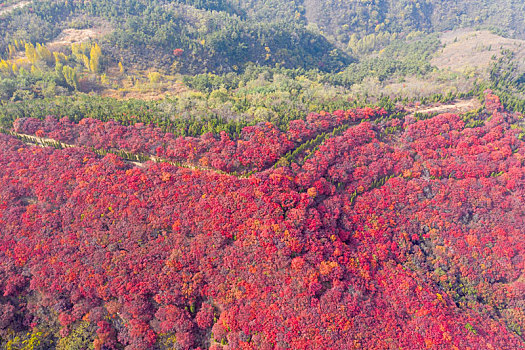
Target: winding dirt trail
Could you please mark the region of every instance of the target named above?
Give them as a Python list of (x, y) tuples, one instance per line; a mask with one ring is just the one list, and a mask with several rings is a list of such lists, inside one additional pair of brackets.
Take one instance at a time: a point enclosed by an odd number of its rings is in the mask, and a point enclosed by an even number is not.
[[(138, 154), (132, 154), (137, 157), (146, 158), (146, 160), (140, 161), (123, 157), (124, 160), (139, 167), (145, 167), (146, 162), (150, 161), (158, 163), (164, 162), (178, 167), (182, 167), (194, 170), (207, 171), (212, 171), (220, 174), (227, 175), (236, 176), (236, 175), (221, 171), (216, 169), (204, 167), (184, 162), (183, 163), (175, 162), (159, 157), (151, 155)], [(55, 145), (65, 148), (82, 147), (77, 145), (65, 143), (54, 139), (32, 135), (14, 132), (10, 131), (9, 134), (18, 138), (23, 142), (42, 147), (49, 147)], [(102, 149), (98, 149), (95, 151), (113, 153)], [(236, 177), (242, 177), (241, 175)]]
[(482, 103), (476, 98), (471, 98), (469, 99), (465, 99), (454, 101), (449, 103), (436, 105), (432, 106), (421, 106), (405, 107), (405, 110), (411, 114), (418, 113), (456, 113), (460, 114), (476, 110), (482, 107)]
[[(185, 162), (176, 162), (152, 155), (140, 154), (134, 154), (130, 152), (117, 150), (112, 152), (102, 149), (94, 149), (99, 154), (114, 153), (120, 156), (126, 161), (138, 167), (145, 167), (147, 160), (158, 163), (162, 162), (170, 164), (177, 167), (182, 167), (194, 170), (214, 172), (218, 174), (234, 176), (238, 178), (248, 178), (250, 174), (240, 175), (226, 172), (216, 169), (201, 166)], [(450, 103), (431, 106), (420, 106), (406, 107), (405, 110), (411, 115), (418, 113), (465, 113), (479, 109), (482, 105), (480, 101), (474, 97), (470, 99), (459, 100)], [(16, 137), (25, 143), (32, 144), (43, 147), (58, 146), (62, 148), (83, 147), (72, 144), (65, 143), (54, 139), (9, 131), (3, 131), (3, 132)], [(131, 159), (128, 155), (132, 155)]]

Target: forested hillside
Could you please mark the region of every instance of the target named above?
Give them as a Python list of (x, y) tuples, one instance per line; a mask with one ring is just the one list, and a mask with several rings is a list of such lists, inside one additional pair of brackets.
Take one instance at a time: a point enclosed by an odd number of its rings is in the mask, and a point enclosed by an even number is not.
[[(308, 114), (306, 120), (293, 120), (285, 133), (268, 122), (243, 128), (239, 136), (205, 134), (199, 138), (179, 137), (139, 122), (127, 127), (113, 121), (103, 122), (87, 118), (76, 122), (67, 118), (19, 119), (1, 136), (0, 237), (0, 340), (7, 349), (122, 349), (263, 349), (280, 348), (327, 349), (441, 348), (445, 347), (515, 349), (523, 347), (523, 210), (525, 145), (522, 114), (504, 112), (498, 97), (486, 91), (484, 109), (465, 114), (411, 114), (370, 108)], [(157, 163), (138, 156), (155, 153)]]
[[(520, 2), (488, 3), (459, 2), (455, 4), (429, 1), (351, 1), (347, 2), (287, 1), (151, 1), (127, 0), (117, 2), (104, 0), (82, 1), (22, 1), (10, 0), (2, 2), (0, 29), (0, 55), (5, 62), (1, 63), (0, 96), (2, 100), (23, 100), (61, 95), (70, 95), (72, 91), (91, 92), (113, 97), (122, 95), (120, 91), (142, 89), (149, 82), (149, 96), (181, 95), (184, 90), (172, 84), (183, 80), (185, 87), (203, 89), (192, 83), (197, 80), (220, 81), (213, 90), (223, 87), (228, 90), (242, 88), (238, 83), (258, 80), (252, 73), (266, 67), (265, 77), (280, 71), (292, 79), (302, 75), (312, 82), (345, 89), (357, 100), (372, 95), (379, 99), (383, 91), (390, 97), (421, 98), (437, 92), (466, 92), (474, 89), (480, 74), (472, 74), (470, 65), (458, 78), (457, 73), (438, 68), (430, 63), (444, 45), (440, 31), (464, 27), (489, 29), (502, 35), (523, 37), (523, 6)], [(525, 71), (523, 66), (516, 68), (509, 65), (521, 59), (515, 46), (508, 54), (497, 41), (492, 45), (475, 47), (473, 58), (487, 50), (495, 65), (499, 57), (515, 54), (503, 70), (512, 70), (520, 89), (519, 75)], [(91, 48), (95, 44), (100, 48), (95, 69), (84, 58), (91, 60)], [(37, 51), (40, 44), (49, 52), (38, 52), (34, 55), (27, 51), (26, 44), (33, 45)], [(455, 82), (449, 86), (439, 85), (446, 80)], [(420, 86), (423, 82), (432, 82), (424, 88)], [(495, 82), (499, 73), (490, 77)], [(226, 91), (231, 99), (233, 91)], [(79, 49), (72, 46), (85, 45)]]
[(525, 4), (517, 0), (292, 0), (0, 0), (0, 348), (9, 350), (326, 349), (525, 349), (525, 45)]
[(338, 70), (351, 60), (348, 56), (334, 47), (326, 38), (305, 28), (300, 22), (283, 20), (270, 22), (250, 20), (239, 14), (225, 3), (191, 2), (170, 2), (164, 1), (142, 2), (138, 0), (129, 0), (118, 2), (103, 0), (85, 2), (36, 1), (31, 6), (16, 10), (1, 23), (0, 27), (7, 35), (1, 39), (0, 51), (7, 51), (8, 45), (13, 39), (22, 39), (34, 43), (51, 41), (66, 27), (87, 28), (103, 20), (111, 28), (102, 46), (115, 61), (123, 56), (136, 67), (143, 69), (153, 66), (158, 69), (182, 71), (191, 73), (207, 71), (225, 72), (239, 70), (248, 62), (273, 65), (277, 63), (289, 68), (318, 68), (322, 70)]
[(344, 43), (348, 41), (352, 33), (359, 35), (385, 32), (394, 33), (401, 33), (411, 31), (425, 31), (438, 32), (459, 27), (492, 26), (508, 34), (523, 38), (525, 34), (525, 20), (523, 16), (525, 5), (521, 0), (499, 1), (487, 1), (481, 0), (469, 1), (459, 0), (374, 0), (368, 1), (304, 0), (304, 9), (306, 18), (309, 23), (315, 23), (319, 28), (332, 36), (339, 42)]
[[(247, 62), (272, 66), (277, 64), (290, 68), (318, 69), (328, 71), (338, 71), (350, 62), (359, 40), (376, 41), (382, 46), (411, 32), (438, 32), (464, 26), (497, 26), (502, 32), (524, 38), (525, 24), (522, 14), (525, 6), (521, 1), (507, 1), (503, 4), (487, 4), (482, 1), (385, 1), (319, 1), (315, 0), (295, 1), (266, 0), (240, 1), (217, 0), (213, 1), (151, 1), (127, 0), (118, 2), (105, 0), (81, 1), (54, 1), (36, 0), (25, 6), (15, 7), (1, 16), (0, 29), (5, 35), (0, 38), (0, 52), (6, 51), (14, 39), (43, 43), (51, 41), (67, 28), (88, 28), (102, 22), (106, 23), (108, 31), (103, 47), (115, 61), (124, 57), (135, 66), (147, 68), (152, 64), (157, 68), (192, 73), (207, 71), (227, 72), (242, 69)], [(14, 1), (3, 1), (5, 8)], [(182, 50), (179, 55), (172, 53), (178, 49)]]

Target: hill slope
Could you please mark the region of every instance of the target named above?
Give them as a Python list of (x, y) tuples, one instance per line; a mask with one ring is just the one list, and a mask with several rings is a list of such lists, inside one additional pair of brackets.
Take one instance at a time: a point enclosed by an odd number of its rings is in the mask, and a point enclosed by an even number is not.
[[(291, 68), (319, 69), (326, 71), (339, 71), (350, 62), (354, 42), (373, 34), (385, 40), (395, 34), (404, 36), (413, 31), (436, 32), (467, 26), (493, 27), (512, 36), (525, 38), (525, 23), (521, 15), (525, 10), (523, 2), (513, 0), (488, 3), (484, 1), (380, 0), (366, 1), (322, 1), (314, 0), (296, 1), (266, 0), (238, 1), (150, 1), (128, 0), (120, 2), (97, 0), (86, 2), (37, 0), (26, 6), (10, 2), (3, 14), (0, 30), (4, 35), (0, 39), (0, 52), (5, 52), (14, 39), (45, 43), (53, 40), (65, 29), (82, 29), (94, 27), (94, 23), (107, 22), (113, 33), (106, 38), (105, 49), (116, 63), (124, 57), (142, 70), (152, 64), (158, 69), (188, 73), (209, 72), (228, 72), (240, 70), (249, 62), (264, 65), (279, 65)], [(183, 49), (184, 55), (179, 58), (172, 55), (174, 49)]]
[[(497, 97), (487, 93), (484, 110), (462, 116), (448, 113), (437, 115), (388, 115), (383, 109), (311, 114), (304, 120), (292, 121), (286, 134), (266, 124), (245, 128), (239, 140), (230, 140), (224, 135), (206, 135), (199, 141), (189, 137), (176, 139), (139, 123), (131, 127), (85, 119), (76, 124), (65, 119), (19, 120), (14, 124), (17, 131), (70, 140), (72, 144), (92, 146), (93, 140), (107, 149), (127, 145), (129, 153), (156, 147), (156, 152), (196, 161), (192, 148), (207, 147), (210, 168), (223, 166), (211, 160), (213, 152), (222, 152), (221, 157), (257, 171), (253, 175), (238, 177), (210, 170), (187, 169), (164, 163), (149, 162), (139, 168), (110, 153), (102, 157), (85, 147), (57, 149), (26, 145), (11, 136), (1, 135), (0, 238), (0, 335), (4, 346), (20, 347), (23, 341), (39, 342), (41, 348), (171, 348), (250, 349), (275, 348), (438, 348), (445, 346), (509, 349), (522, 347), (524, 279), (523, 211), (525, 146), (520, 128), (521, 115), (504, 112)], [(246, 164), (234, 150), (240, 147), (254, 161), (272, 152), (278, 156)], [(271, 165), (279, 155), (284, 156), (276, 168)], [(285, 157), (289, 146), (297, 151)], [(308, 142), (318, 134), (321, 142)]]

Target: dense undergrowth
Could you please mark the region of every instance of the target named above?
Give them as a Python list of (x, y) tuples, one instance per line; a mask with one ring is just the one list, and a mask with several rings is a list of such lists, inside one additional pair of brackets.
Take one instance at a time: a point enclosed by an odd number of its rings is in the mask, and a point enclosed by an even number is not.
[[(102, 157), (84, 147), (57, 149), (27, 145), (11, 136), (1, 134), (0, 237), (0, 340), (5, 348), (63, 349), (86, 348), (104, 349), (193, 348), (230, 349), (300, 349), (403, 348), (516, 349), (524, 346), (523, 217), (525, 146), (520, 138), (521, 115), (504, 111), (497, 97), (488, 92), (483, 112), (461, 116), (447, 113), (422, 119), (418, 116), (377, 115), (370, 109), (372, 118), (353, 118), (355, 123), (337, 124), (338, 118), (351, 120), (356, 111), (315, 114), (293, 123), (286, 134), (267, 123), (249, 127), (239, 140), (222, 141), (211, 134), (179, 147), (198, 148), (203, 141), (225, 148), (220, 157), (226, 161), (238, 157), (234, 150), (244, 147), (242, 155), (253, 152), (255, 174), (242, 178), (216, 172), (181, 168), (165, 163), (148, 162), (139, 168), (110, 153)], [(136, 135), (145, 135), (166, 147), (161, 152), (170, 152), (170, 144), (153, 127), (127, 127), (88, 119), (77, 124), (51, 118), (44, 120), (21, 120), (14, 123), (17, 130), (91, 146), (94, 141), (105, 147), (155, 147)], [(325, 133), (322, 140), (273, 167), (271, 163), (291, 148)]]

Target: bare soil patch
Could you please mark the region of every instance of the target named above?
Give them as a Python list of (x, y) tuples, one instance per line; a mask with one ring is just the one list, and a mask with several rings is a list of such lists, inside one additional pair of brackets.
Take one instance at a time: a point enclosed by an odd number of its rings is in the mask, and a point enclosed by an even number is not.
[(482, 107), (482, 103), (476, 98), (467, 99), (459, 100), (444, 104), (438, 103), (434, 105), (414, 106), (408, 106), (405, 108), (408, 112), (415, 113), (456, 113), (460, 114), (476, 110)]
[(100, 92), (100, 95), (104, 97), (110, 97), (120, 99), (129, 99), (154, 100), (161, 100), (167, 97), (179, 95), (187, 90), (183, 84), (178, 83), (174, 83), (160, 89), (154, 89), (156, 88), (148, 89), (106, 89)]
[(9, 5), (8, 5), (5, 7), (0, 7), (0, 16), (11, 12), (18, 8), (21, 8), (30, 4), (32, 2), (30, 1), (21, 1), (15, 4)]
[(481, 31), (477, 31), (470, 29), (462, 29), (443, 33), (441, 38), (444, 48), (432, 59), (431, 63), (441, 69), (449, 69), (453, 71), (462, 72), (469, 68), (474, 69), (485, 69), (491, 64), (493, 56), (499, 57), (502, 50), (510, 50), (516, 53), (518, 61), (522, 61), (525, 56), (525, 41), (501, 37), (486, 30)]
[(74, 43), (80, 43), (99, 38), (108, 32), (105, 28), (99, 27), (101, 28), (75, 29), (71, 28), (63, 30), (61, 34), (53, 41), (45, 45), (51, 50), (56, 50), (64, 46), (69, 46)]
[(104, 86), (99, 93), (101, 96), (122, 99), (160, 100), (170, 96), (177, 96), (189, 90), (184, 84), (173, 77), (163, 77), (161, 82), (154, 84), (150, 83), (147, 72), (141, 72), (131, 69), (124, 74), (120, 73), (118, 67), (108, 67), (106, 71), (107, 78), (110, 84)]

